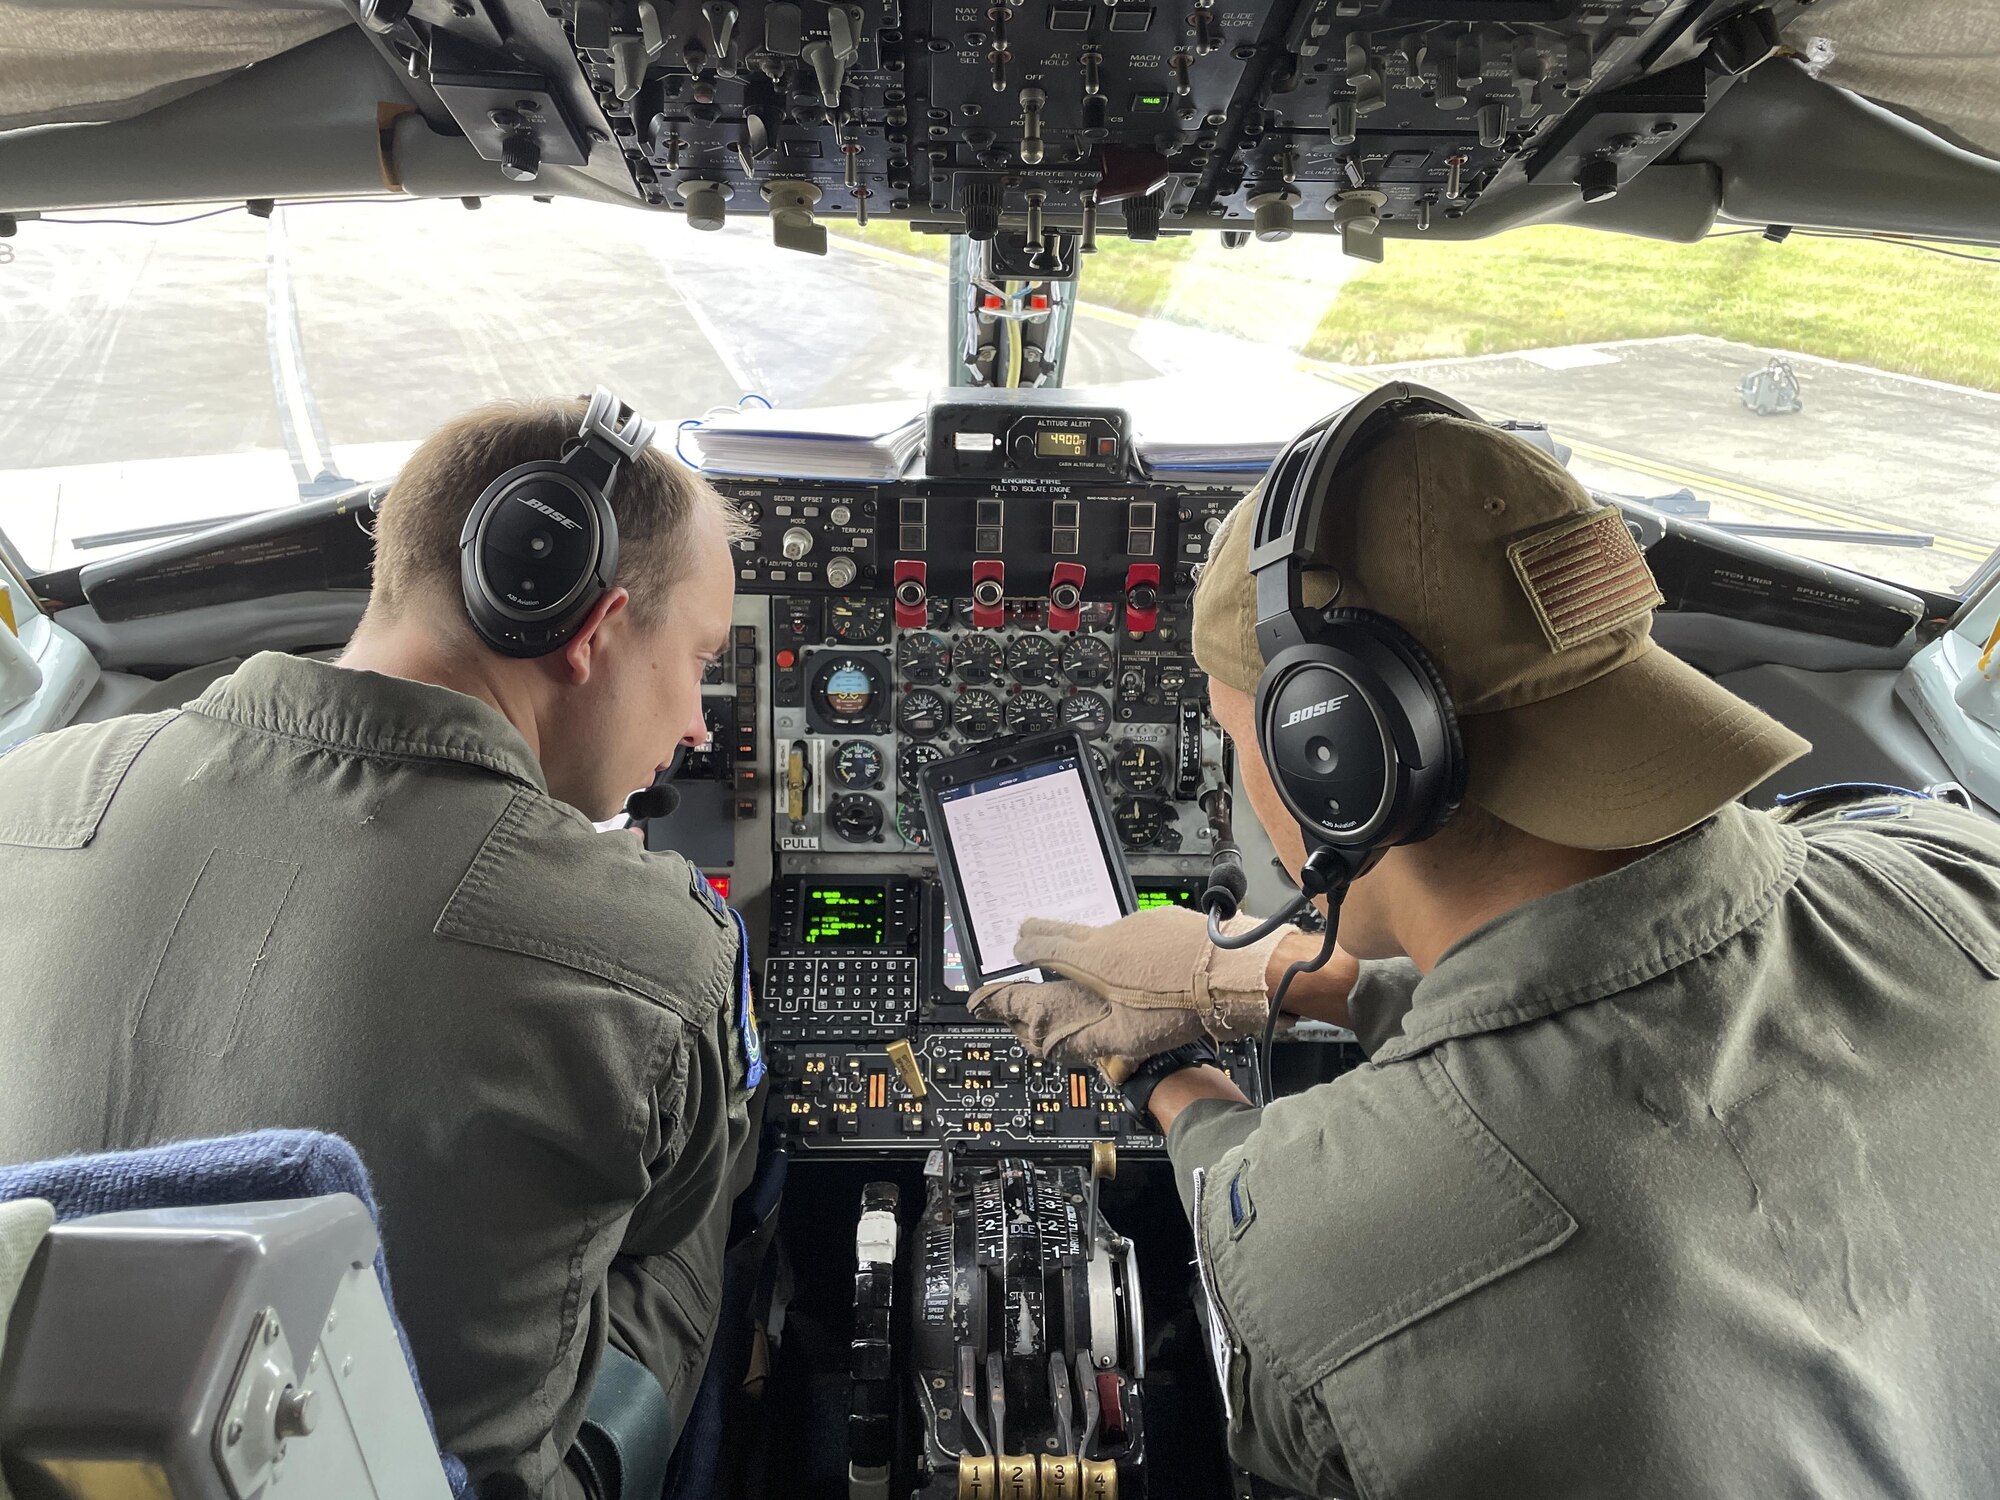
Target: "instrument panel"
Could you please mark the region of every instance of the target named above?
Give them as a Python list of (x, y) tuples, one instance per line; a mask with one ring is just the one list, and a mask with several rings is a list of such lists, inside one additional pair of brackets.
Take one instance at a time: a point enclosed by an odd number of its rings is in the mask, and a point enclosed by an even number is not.
[[(970, 1015), (966, 978), (943, 902), (917, 782), (924, 764), (1001, 739), (1068, 725), (1085, 736), (1143, 905), (1195, 904), (1216, 842), (1227, 834), (1231, 752), (1207, 711), (1207, 680), (1192, 657), (1190, 597), (1211, 537), (1242, 491), (1067, 472), (1010, 435), (981, 450), (998, 471), (870, 484), (751, 478), (713, 480), (749, 526), (737, 545), (738, 649), (713, 690), (735, 689), (723, 798), (739, 863), (758, 873), (732, 881), (735, 904), (753, 916), (755, 977), (775, 1090), (771, 1107), (797, 1152), (831, 1158), (932, 1151), (1073, 1156), (1105, 1141), (1142, 1156), (1164, 1152), (1095, 1073), (1034, 1060), (1008, 1031)], [(680, 818), (653, 846), (690, 847), (685, 797)], [(1254, 1082), (1248, 1048), (1226, 1059), (1241, 1084)], [(1015, 426), (1036, 407), (1001, 414)]]
[[(773, 1104), (795, 1145), (812, 1154), (875, 1154), (886, 1148), (925, 1149), (947, 1141), (976, 1149), (1082, 1151), (1105, 1139), (1142, 1153), (1160, 1151), (1164, 1142), (1129, 1118), (1118, 1096), (1094, 1072), (1037, 1060), (1004, 1028), (980, 1021), (965, 1008), (970, 986), (936, 879), (906, 874), (843, 875), (780, 877), (773, 888), (770, 947), (761, 970), (762, 1011), (777, 1089)], [(1201, 880), (1146, 878), (1137, 880), (1141, 909), (1167, 904), (1193, 906)], [(1249, 1050), (1236, 1047), (1227, 1058), (1232, 1072), (1247, 1089), (1251, 1078)]]

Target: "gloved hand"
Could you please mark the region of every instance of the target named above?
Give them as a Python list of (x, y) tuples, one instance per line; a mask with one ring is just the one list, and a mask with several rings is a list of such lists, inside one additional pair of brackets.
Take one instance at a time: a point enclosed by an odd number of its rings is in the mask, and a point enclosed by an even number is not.
[[(1008, 1023), (1034, 1055), (1072, 1063), (1121, 1059), (1134, 1063), (1206, 1034), (1218, 1040), (1261, 1034), (1268, 1008), (1266, 973), (1271, 954), (1291, 929), (1285, 928), (1247, 949), (1218, 950), (1208, 939), (1206, 915), (1186, 908), (1164, 907), (1133, 914), (1101, 928), (1033, 918), (1023, 922), (1015, 948), (1015, 958), (1059, 977), (1040, 982), (1002, 981), (983, 986), (968, 1001), (972, 1013)], [(1254, 927), (1259, 919), (1238, 915), (1222, 927), (1231, 936)], [(1129, 1069), (1106, 1066), (1114, 1081)]]

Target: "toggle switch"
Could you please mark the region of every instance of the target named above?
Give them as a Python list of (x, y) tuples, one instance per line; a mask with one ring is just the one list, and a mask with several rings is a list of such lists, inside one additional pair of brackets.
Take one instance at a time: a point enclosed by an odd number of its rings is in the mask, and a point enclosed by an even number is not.
[(1053, 570), (1048, 598), (1048, 625), (1051, 630), (1074, 631), (1080, 627), (1080, 611), (1086, 568), (1080, 563), (1057, 563)]
[(972, 623), (976, 629), (999, 629), (1004, 622), (1004, 562), (988, 559), (973, 562)]
[(892, 591), (895, 624), (900, 628), (919, 629), (926, 625), (928, 609), (927, 566), (923, 561), (899, 560), (894, 564)]
[(1135, 563), (1128, 566), (1125, 590), (1125, 629), (1135, 634), (1148, 634), (1157, 627), (1160, 596), (1160, 565)]

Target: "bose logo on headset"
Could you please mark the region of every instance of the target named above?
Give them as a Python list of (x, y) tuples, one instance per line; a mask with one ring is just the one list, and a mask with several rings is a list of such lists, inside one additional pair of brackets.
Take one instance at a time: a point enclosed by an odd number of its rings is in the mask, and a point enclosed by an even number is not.
[(517, 496), (519, 503), (548, 517), (569, 530), (582, 530), (582, 524), (542, 501), (530, 495)]
[(1300, 708), (1291, 713), (1281, 727), (1289, 728), (1299, 723), (1333, 712), (1348, 700), (1349, 695), (1343, 694), (1320, 702)]

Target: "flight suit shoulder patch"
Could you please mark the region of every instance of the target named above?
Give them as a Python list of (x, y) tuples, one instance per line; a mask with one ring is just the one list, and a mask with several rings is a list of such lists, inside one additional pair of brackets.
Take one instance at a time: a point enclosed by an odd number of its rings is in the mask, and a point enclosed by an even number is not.
[[(1269, 1353), (1266, 1365), (1297, 1400), (1338, 1367), (1420, 1320), (1553, 1252), (1578, 1231), (1577, 1220), (1466, 1104), (1438, 1056), (1426, 1054), (1383, 1068), (1368, 1068), (1267, 1108), (1258, 1130), (1218, 1165), (1200, 1228), (1214, 1254), (1214, 1281), (1243, 1338)], [(1315, 1279), (1324, 1293), (1303, 1301), (1284, 1291), (1300, 1265), (1324, 1269)]]
[(434, 926), (438, 935), (554, 962), (621, 987), (674, 1012), (692, 1025), (707, 1026), (735, 997), (740, 960), (735, 924), (695, 896), (688, 882), (690, 866), (676, 855), (648, 855), (629, 833), (598, 833), (569, 808), (525, 788), (514, 794), (481, 844)]
[(1807, 833), (1809, 845), (1821, 852), (1836, 851), (1879, 876), (1941, 931), (1989, 979), (2000, 979), (2000, 825), (1980, 814), (1928, 799), (1908, 798), (1895, 804), (1895, 818), (1822, 824)]
[(1256, 1211), (1249, 1184), (1250, 1163), (1246, 1158), (1238, 1164), (1230, 1177), (1227, 1198), (1230, 1224), (1229, 1233), (1231, 1239), (1240, 1239), (1255, 1221)]
[(720, 894), (698, 867), (688, 863), (688, 884), (690, 893), (719, 927), (726, 929), (731, 925), (731, 914)]
[(115, 719), (43, 734), (13, 747), (0, 763), (0, 787), (7, 812), (0, 824), (0, 845), (49, 849), (79, 849), (90, 845), (128, 769), (157, 733), (180, 714), (176, 709), (156, 714)]

